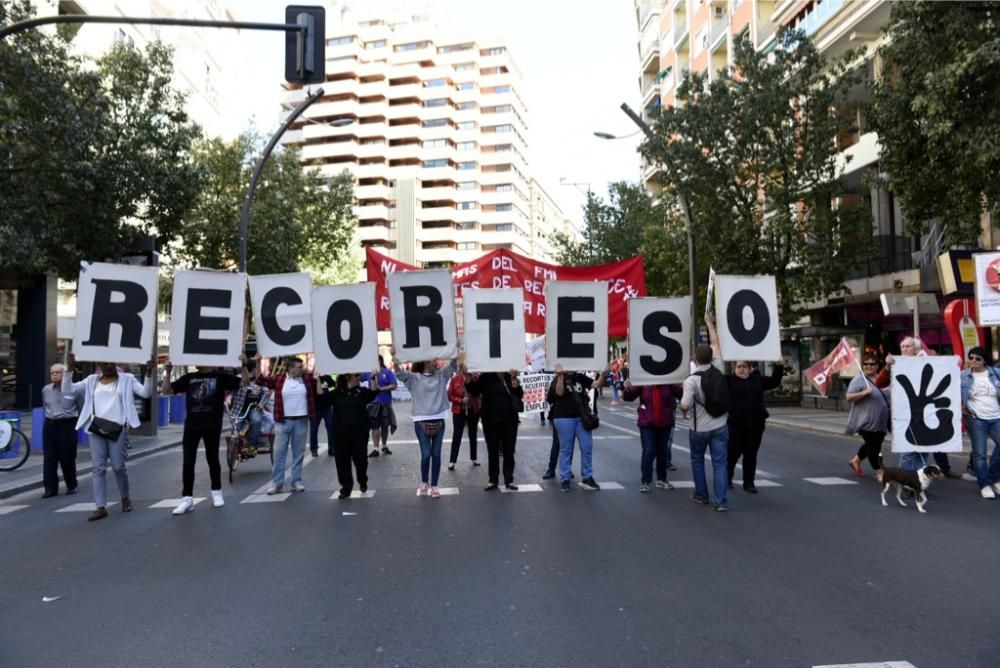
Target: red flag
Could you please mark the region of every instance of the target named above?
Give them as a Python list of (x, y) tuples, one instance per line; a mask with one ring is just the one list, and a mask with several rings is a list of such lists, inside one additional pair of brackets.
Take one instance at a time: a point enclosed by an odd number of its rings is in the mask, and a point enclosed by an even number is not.
[(838, 345), (827, 356), (805, 371), (805, 375), (812, 384), (821, 395), (827, 396), (830, 385), (830, 379), (842, 369), (857, 361), (852, 348), (846, 338), (842, 338)]

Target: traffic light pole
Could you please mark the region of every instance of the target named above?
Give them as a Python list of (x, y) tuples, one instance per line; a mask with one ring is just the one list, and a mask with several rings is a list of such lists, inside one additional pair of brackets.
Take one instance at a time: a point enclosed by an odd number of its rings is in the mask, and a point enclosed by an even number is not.
[(80, 15), (62, 15), (36, 18), (14, 23), (0, 29), (0, 39), (27, 30), (44, 25), (55, 24), (79, 24), (88, 23), (111, 24), (155, 25), (222, 28), (290, 32), (304, 32), (307, 27), (301, 24), (224, 21), (151, 17), (103, 16)]

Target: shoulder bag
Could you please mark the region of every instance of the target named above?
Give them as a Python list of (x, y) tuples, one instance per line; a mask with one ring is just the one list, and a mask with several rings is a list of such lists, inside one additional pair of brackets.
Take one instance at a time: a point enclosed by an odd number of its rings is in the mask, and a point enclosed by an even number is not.
[[(102, 418), (96, 416), (96, 406), (92, 404), (93, 415), (90, 423), (88, 427), (88, 432), (97, 435), (101, 436), (111, 441), (118, 441), (124, 426), (108, 419)], [(116, 394), (117, 394), (117, 380), (114, 385)]]

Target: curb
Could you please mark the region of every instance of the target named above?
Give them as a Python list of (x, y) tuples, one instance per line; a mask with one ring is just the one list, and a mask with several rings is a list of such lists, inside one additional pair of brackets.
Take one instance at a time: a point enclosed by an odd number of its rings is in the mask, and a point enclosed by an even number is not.
[(770, 426), (776, 426), (797, 431), (801, 431), (848, 439), (853, 438), (841, 432), (809, 425), (773, 418), (768, 418), (766, 424)]
[[(0, 488), (0, 499), (4, 499), (15, 496), (22, 493), (36, 489), (41, 489), (43, 485), (42, 481), (39, 477), (38, 479), (15, 484), (7, 488)], [(155, 445), (135, 451), (129, 451), (129, 460), (137, 460), (152, 454), (160, 452), (167, 449), (181, 445), (181, 439), (174, 442)], [(77, 469), (77, 473), (78, 477), (88, 474), (94, 469), (91, 463)], [(42, 456), (40, 452), (38, 456)]]

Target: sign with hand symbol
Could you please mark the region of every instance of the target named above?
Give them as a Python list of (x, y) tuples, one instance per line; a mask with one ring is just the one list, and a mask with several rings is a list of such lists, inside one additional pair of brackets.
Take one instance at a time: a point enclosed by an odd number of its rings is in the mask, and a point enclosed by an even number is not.
[(892, 370), (891, 398), (892, 402), (892, 452), (960, 452), (962, 448), (960, 370), (953, 356), (931, 357), (901, 357), (896, 357)]

